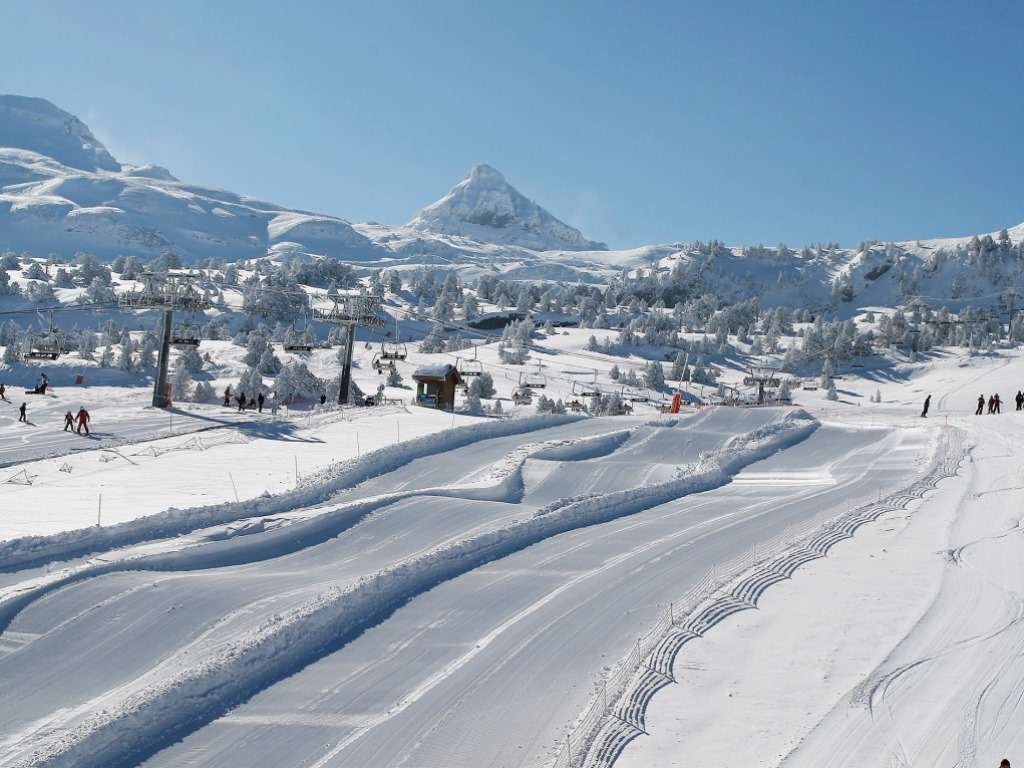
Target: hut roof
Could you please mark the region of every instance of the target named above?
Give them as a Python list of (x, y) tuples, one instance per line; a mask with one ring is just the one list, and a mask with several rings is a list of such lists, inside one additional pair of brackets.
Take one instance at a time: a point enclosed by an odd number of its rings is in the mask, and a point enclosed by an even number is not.
[(454, 376), (456, 379), (460, 378), (457, 371), (453, 365), (449, 364), (436, 364), (434, 365), (426, 365), (418, 367), (413, 374), (414, 379), (420, 381), (444, 381)]

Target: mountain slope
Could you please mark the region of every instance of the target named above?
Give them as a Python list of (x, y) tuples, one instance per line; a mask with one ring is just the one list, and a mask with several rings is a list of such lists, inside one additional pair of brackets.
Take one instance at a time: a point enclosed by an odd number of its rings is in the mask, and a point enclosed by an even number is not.
[(442, 199), (418, 211), (408, 226), (419, 231), (461, 236), (480, 241), (515, 245), (536, 250), (607, 250), (607, 244), (587, 240), (579, 231), (562, 222), (508, 184), (502, 174), (490, 166), (481, 164), (472, 168), (467, 176)]

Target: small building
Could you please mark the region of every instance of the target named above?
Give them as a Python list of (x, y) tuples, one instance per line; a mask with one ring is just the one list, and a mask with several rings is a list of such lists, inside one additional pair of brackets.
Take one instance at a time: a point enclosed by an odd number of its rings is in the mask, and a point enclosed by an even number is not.
[(412, 375), (417, 384), (415, 403), (419, 405), (446, 410), (454, 410), (456, 389), (463, 381), (454, 365), (448, 364), (420, 366)]

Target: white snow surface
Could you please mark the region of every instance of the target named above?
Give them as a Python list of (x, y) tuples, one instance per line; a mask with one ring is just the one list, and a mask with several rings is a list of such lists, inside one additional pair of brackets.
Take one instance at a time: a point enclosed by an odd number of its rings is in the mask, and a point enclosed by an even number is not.
[[(1022, 751), (1021, 611), (1021, 413), (1011, 412), (1023, 353), (1002, 350), (972, 357), (937, 354), (884, 380), (871, 373), (843, 378), (837, 403), (817, 391), (797, 391), (795, 407), (710, 407), (671, 415), (642, 404), (624, 417), (536, 416), (484, 419), (402, 405), (255, 414), (214, 405), (190, 405), (167, 412), (147, 407), (149, 392), (136, 387), (75, 386), (56, 368), (51, 395), (25, 398), (9, 381), (0, 424), (0, 766), (536, 766), (578, 764), (590, 742), (589, 766), (993, 765)], [(81, 405), (93, 412), (93, 436), (60, 432), (61, 414)], [(972, 415), (979, 388), (1000, 392), (1008, 406), (1001, 415)], [(650, 639), (675, 643), (668, 654), (629, 662)], [(581, 729), (605, 694), (613, 716)], [(562, 349), (566, 371), (594, 362)], [(569, 397), (558, 377), (549, 378), (549, 395)], [(19, 401), (29, 401), (29, 424), (16, 422)], [(918, 415), (928, 393), (934, 395), (928, 419)], [(663, 633), (657, 627), (666, 614), (676, 623)]]

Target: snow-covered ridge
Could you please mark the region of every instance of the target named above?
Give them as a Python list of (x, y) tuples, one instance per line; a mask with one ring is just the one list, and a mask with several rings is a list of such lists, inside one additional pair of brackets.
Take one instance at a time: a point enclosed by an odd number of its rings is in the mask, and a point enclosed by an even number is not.
[(179, 181), (166, 169), (155, 165), (121, 166), (78, 118), (41, 99), (0, 95), (0, 249), (43, 257), (55, 254), (70, 262), (81, 251), (109, 262), (122, 255), (140, 257), (144, 262), (171, 252), (187, 265), (212, 258), (232, 262), (270, 257), (328, 257), (346, 261), (363, 275), (376, 268), (410, 272), (427, 267), (443, 272), (458, 271), (464, 282), (485, 274), (521, 281), (611, 283), (627, 271), (644, 270), (643, 280), (673, 283), (666, 292), (674, 298), (710, 294), (731, 305), (756, 297), (765, 306), (783, 306), (843, 314), (844, 305), (895, 306), (917, 296), (948, 297), (953, 308), (956, 302), (994, 296), (1017, 280), (1023, 253), (1024, 224), (978, 237), (863, 244), (850, 248), (819, 244), (801, 249), (728, 246), (720, 242), (662, 244), (615, 251), (587, 238), (514, 189), (494, 167), (478, 165), (439, 201), (422, 208), (406, 226), (350, 222), (338, 216), (295, 210), (240, 194)]

